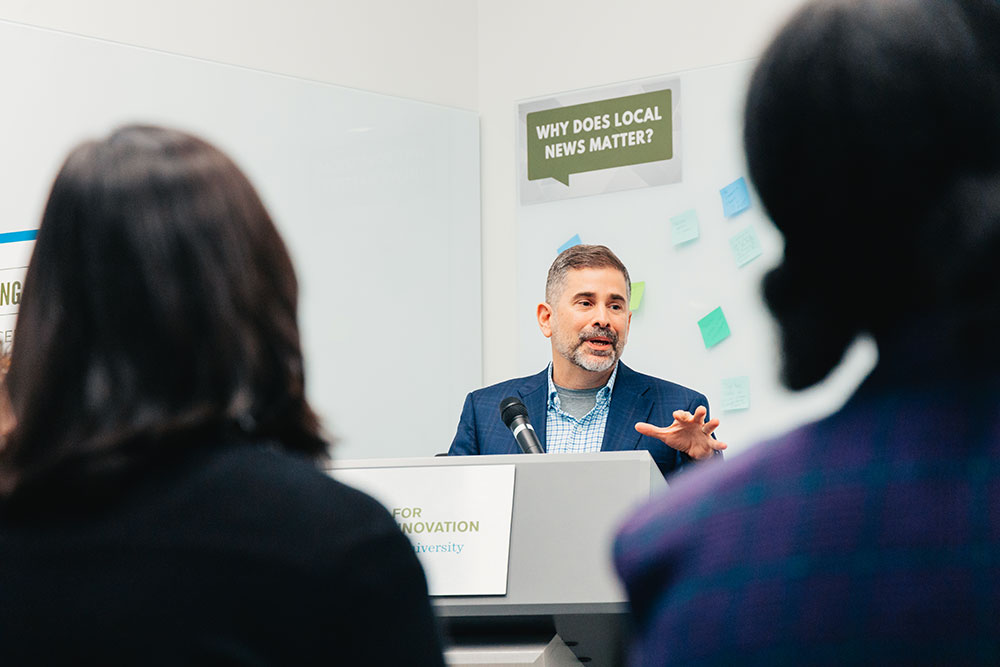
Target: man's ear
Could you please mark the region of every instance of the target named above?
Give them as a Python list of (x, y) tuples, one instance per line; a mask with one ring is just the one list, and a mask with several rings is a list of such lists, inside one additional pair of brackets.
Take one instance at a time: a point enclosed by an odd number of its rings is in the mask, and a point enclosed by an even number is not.
[(546, 303), (540, 303), (537, 307), (537, 313), (536, 313), (539, 326), (543, 334), (546, 338), (550, 338), (552, 334), (551, 321), (553, 314), (551, 306)]

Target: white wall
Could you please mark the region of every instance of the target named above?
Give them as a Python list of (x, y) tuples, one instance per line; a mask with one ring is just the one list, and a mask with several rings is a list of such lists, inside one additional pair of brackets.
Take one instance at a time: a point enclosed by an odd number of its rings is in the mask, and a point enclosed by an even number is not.
[(188, 55), (478, 111), (482, 120), (482, 191), (484, 382), (493, 383), (518, 372), (515, 118), (516, 100), (756, 57), (777, 26), (802, 0), (594, 0), (284, 0), (179, 0), (156, 4), (134, 0), (0, 0), (0, 18)]
[(143, 0), (0, 0), (0, 18), (154, 49), (434, 103), (474, 110), (477, 106), (477, 4), (470, 0), (175, 0), (160, 3)]
[[(778, 25), (803, 0), (626, 0), (612, 3), (601, 0), (481, 0), (479, 4), (479, 111), (481, 115), (482, 164), (484, 333), (484, 381), (488, 384), (515, 375), (521, 366), (517, 344), (517, 273), (516, 232), (517, 210), (515, 138), (517, 100), (757, 57)], [(539, 333), (538, 346), (547, 345)]]
[[(479, 118), (474, 111), (446, 107), (24, 25), (0, 20), (0, 63), (28, 63), (0, 69), (0, 88), (13, 104), (0, 105), (0, 127), (17, 129), (4, 139), (0, 170), (0, 233), (36, 228), (51, 181), (70, 146), (126, 122), (150, 122), (185, 129), (205, 137), (230, 154), (251, 179), (269, 209), (295, 264), (299, 287), (299, 322), (310, 402), (337, 443), (335, 454), (341, 458), (430, 456), (445, 449), (454, 434), (455, 415), (469, 387), (481, 384)], [(436, 401), (404, 401), (393, 408), (397, 428), (371, 428), (385, 415), (380, 401), (357, 401), (358, 396), (376, 396), (385, 386), (420, 387)], [(469, 304), (438, 313), (435, 331), (417, 341), (401, 342), (400, 327), (426, 320), (429, 302)], [(2, 243), (0, 250), (5, 281), (23, 280), (27, 243)], [(7, 303), (0, 310), (0, 335), (18, 307)]]

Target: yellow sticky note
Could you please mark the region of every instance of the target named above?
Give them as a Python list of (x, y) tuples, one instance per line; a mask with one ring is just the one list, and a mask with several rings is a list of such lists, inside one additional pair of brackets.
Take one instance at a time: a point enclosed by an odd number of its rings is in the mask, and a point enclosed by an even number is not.
[(640, 306), (644, 294), (645, 286), (645, 281), (641, 282), (631, 282), (631, 289), (630, 310), (633, 311), (637, 310)]

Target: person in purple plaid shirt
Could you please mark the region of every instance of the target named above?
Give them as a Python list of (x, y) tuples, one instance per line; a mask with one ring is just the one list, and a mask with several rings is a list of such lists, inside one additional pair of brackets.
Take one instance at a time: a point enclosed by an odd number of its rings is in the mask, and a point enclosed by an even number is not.
[(783, 262), (763, 279), (764, 298), (779, 324), (783, 350), (783, 381), (792, 389), (808, 388), (828, 375), (857, 335), (870, 334), (879, 346), (879, 363), (852, 398), (837, 412), (717, 466), (694, 471), (628, 520), (614, 543), (616, 566), (629, 594), (634, 622), (631, 664), (1000, 664), (1000, 304), (1000, 4), (993, 0), (829, 0), (809, 3), (796, 14), (768, 48), (753, 76), (745, 109), (745, 144), (751, 176), (786, 245)]

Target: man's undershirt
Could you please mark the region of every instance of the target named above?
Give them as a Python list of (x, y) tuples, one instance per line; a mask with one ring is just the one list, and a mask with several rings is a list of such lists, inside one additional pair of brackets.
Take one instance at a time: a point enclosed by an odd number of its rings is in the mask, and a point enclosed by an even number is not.
[(556, 385), (556, 390), (560, 401), (559, 406), (562, 411), (579, 420), (586, 416), (596, 405), (596, 399), (597, 393), (604, 387), (599, 387), (579, 390), (566, 388)]

